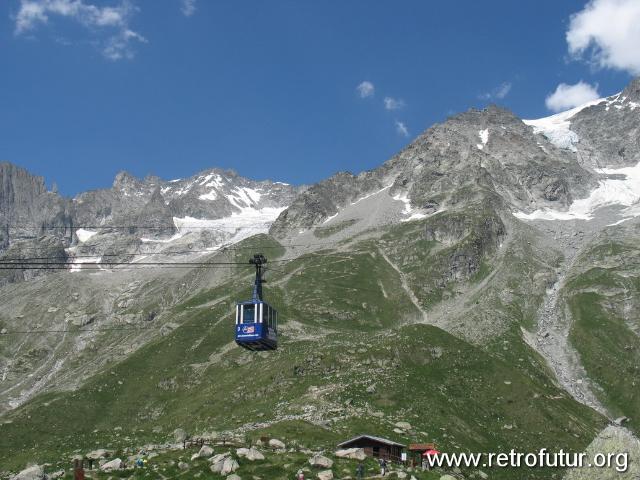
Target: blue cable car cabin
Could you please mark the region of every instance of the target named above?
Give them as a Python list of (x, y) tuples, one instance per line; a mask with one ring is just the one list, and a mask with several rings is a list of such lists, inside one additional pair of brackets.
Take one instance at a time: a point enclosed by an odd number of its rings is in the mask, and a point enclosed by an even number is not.
[(262, 301), (255, 302), (253, 301), (238, 302), (236, 305), (236, 343), (245, 348), (252, 350), (275, 350), (277, 347), (277, 311), (266, 302)]
[(249, 350), (260, 351), (277, 349), (277, 329), (278, 315), (277, 311), (262, 299), (263, 265), (267, 263), (267, 259), (261, 254), (256, 254), (248, 263), (255, 265), (256, 271), (252, 300), (240, 302), (236, 304), (235, 322), (236, 326), (235, 340), (238, 345)]

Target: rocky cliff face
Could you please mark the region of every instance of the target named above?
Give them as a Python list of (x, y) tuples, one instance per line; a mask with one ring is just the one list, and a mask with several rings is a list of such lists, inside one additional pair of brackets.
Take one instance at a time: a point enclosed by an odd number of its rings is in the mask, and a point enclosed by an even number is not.
[(52, 192), (48, 192), (42, 177), (34, 176), (24, 169), (3, 161), (0, 165), (0, 252), (9, 247), (14, 241), (28, 240), (37, 242), (37, 238), (43, 235), (51, 235), (65, 241), (70, 241), (73, 223), (69, 201)]
[(597, 104), (581, 110), (570, 119), (570, 129), (577, 134), (578, 140), (576, 145), (578, 158), (587, 165), (595, 167), (619, 167), (635, 165), (640, 157), (640, 78), (636, 78), (621, 93), (605, 99)]

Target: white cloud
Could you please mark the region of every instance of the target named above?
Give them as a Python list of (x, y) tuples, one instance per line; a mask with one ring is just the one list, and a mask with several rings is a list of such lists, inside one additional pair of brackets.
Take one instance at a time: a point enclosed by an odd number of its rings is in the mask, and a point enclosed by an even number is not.
[(558, 85), (555, 91), (547, 96), (545, 102), (547, 108), (555, 112), (561, 111), (576, 107), (599, 98), (600, 96), (597, 90), (597, 85), (593, 86), (582, 81), (572, 85), (562, 83)]
[(591, 0), (581, 11), (571, 16), (566, 38), (570, 55), (579, 58), (586, 58), (600, 68), (609, 68), (623, 70), (635, 75), (640, 74), (640, 0)]
[(147, 40), (139, 34), (133, 31), (126, 29), (108, 39), (105, 46), (102, 51), (103, 55), (108, 59), (114, 61), (122, 59), (132, 59), (135, 55), (134, 51), (130, 44), (131, 42), (136, 41), (143, 43), (147, 43)]
[(513, 85), (509, 82), (504, 82), (500, 84), (500, 85), (489, 92), (479, 95), (479, 98), (485, 100), (500, 99), (504, 99), (509, 93)]
[(106, 33), (106, 40), (100, 41), (102, 52), (106, 58), (113, 60), (133, 57), (134, 52), (130, 44), (132, 41), (147, 42), (143, 36), (129, 28), (130, 19), (137, 9), (127, 0), (122, 0), (115, 6), (98, 6), (88, 3), (83, 0), (21, 0), (19, 10), (15, 17), (15, 35), (21, 35), (36, 30), (40, 25), (49, 23), (51, 17), (60, 17), (75, 21), (97, 35)]
[(390, 110), (395, 110), (403, 108), (405, 106), (405, 102), (401, 99), (395, 99), (391, 97), (385, 97), (384, 99), (384, 103), (385, 109)]
[(503, 82), (497, 89), (495, 93), (495, 97), (499, 99), (502, 99), (506, 97), (510, 91), (513, 85), (509, 82)]
[(193, 15), (195, 13), (196, 9), (196, 0), (181, 0), (182, 5), (181, 6), (181, 10), (184, 15), (188, 17)]
[(409, 136), (409, 132), (406, 126), (403, 122), (396, 120), (395, 121), (395, 126), (396, 132), (400, 135), (404, 137), (408, 137)]
[(356, 88), (360, 97), (363, 98), (369, 97), (374, 95), (375, 91), (375, 88), (373, 84), (369, 81), (362, 81)]

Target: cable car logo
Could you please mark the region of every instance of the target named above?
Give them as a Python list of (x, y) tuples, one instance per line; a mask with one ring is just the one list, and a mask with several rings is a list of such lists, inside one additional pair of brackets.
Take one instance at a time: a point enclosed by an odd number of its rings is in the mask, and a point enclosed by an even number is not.
[(242, 333), (245, 334), (254, 334), (255, 332), (255, 326), (251, 325), (252, 326), (244, 325), (242, 328)]

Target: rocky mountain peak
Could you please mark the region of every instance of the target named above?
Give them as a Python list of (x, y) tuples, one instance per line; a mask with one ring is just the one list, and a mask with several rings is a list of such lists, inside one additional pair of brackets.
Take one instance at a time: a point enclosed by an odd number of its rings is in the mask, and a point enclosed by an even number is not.
[(632, 101), (640, 102), (640, 76), (633, 79), (626, 88), (622, 91), (622, 96)]
[(118, 172), (114, 179), (113, 186), (112, 184), (113, 189), (125, 192), (131, 190), (139, 189), (143, 186), (144, 182), (128, 172), (122, 171)]

